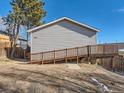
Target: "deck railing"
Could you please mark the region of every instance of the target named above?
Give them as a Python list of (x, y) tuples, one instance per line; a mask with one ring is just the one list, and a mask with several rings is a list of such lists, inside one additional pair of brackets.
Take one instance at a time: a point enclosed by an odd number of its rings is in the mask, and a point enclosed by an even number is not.
[(116, 45), (88, 45), (90, 46), (85, 46), (81, 47), (71, 48), (59, 50), (50, 51), (46, 52), (37, 53), (31, 54), (31, 62), (41, 62), (50, 61), (54, 61), (54, 63), (58, 60), (62, 60), (62, 59), (66, 61), (68, 60), (66, 59), (72, 58), (76, 58), (77, 60), (81, 57), (86, 57), (94, 55), (110, 55), (108, 54), (112, 55), (111, 54), (113, 55), (118, 53), (118, 46)]

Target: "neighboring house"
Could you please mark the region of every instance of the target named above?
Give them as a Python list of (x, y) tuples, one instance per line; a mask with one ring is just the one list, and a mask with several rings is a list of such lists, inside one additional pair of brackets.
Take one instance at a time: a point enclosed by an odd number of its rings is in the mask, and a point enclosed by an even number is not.
[[(8, 33), (1, 31), (0, 32), (0, 43), (10, 43), (11, 42), (9, 37)], [(22, 47), (20, 48), (26, 49), (27, 47), (27, 40), (21, 37), (20, 36), (17, 42), (16, 41), (17, 47)]]
[(0, 34), (0, 42), (10, 42), (9, 36), (5, 36), (7, 35)]
[(20, 48), (26, 49), (27, 47), (27, 40), (21, 37), (20, 36), (17, 42), (17, 47), (22, 47)]
[(64, 18), (59, 19), (55, 21), (37, 27), (29, 30), (27, 31), (30, 33), (31, 37), (31, 54), (43, 52), (56, 50), (69, 48), (80, 47), (80, 46), (93, 45), (97, 44), (97, 32), (99, 32), (99, 30), (93, 27), (89, 26), (85, 24), (80, 23), (69, 18), (64, 17)]

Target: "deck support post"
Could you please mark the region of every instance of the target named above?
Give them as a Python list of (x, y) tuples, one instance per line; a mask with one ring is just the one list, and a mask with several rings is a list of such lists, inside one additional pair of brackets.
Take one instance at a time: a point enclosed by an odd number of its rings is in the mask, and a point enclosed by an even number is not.
[(66, 64), (67, 62), (67, 58), (65, 58)]
[(89, 59), (87, 60), (89, 64), (91, 64), (90, 59), (90, 46), (88, 44), (87, 49), (87, 55), (88, 57), (87, 58)]
[(79, 62), (79, 57), (77, 55), (77, 65)]
[(88, 57), (88, 64), (91, 64), (90, 59), (90, 57)]

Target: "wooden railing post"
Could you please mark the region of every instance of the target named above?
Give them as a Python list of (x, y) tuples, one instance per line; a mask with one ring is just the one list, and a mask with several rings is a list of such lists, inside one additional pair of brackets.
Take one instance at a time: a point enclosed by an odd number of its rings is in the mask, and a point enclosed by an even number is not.
[(56, 61), (56, 51), (54, 51), (54, 65)]
[(79, 63), (79, 59), (78, 50), (78, 46), (77, 48), (77, 64)]
[(42, 64), (44, 64), (43, 61), (43, 52), (41, 53), (42, 57)]
[(65, 60), (67, 64), (67, 48), (66, 50), (66, 57)]
[(87, 46), (87, 55), (89, 58), (89, 46)]
[(91, 53), (91, 44), (89, 47), (89, 57)]
[(87, 49), (88, 54), (87, 52), (88, 59), (89, 65), (90, 63), (90, 54), (91, 50), (89, 49), (91, 48), (88, 44)]

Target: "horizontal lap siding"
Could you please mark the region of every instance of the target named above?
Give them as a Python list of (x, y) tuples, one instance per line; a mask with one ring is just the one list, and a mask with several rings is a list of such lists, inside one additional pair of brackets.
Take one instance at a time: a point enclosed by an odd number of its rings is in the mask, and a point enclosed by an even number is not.
[[(77, 26), (76, 26), (73, 24), (71, 24), (67, 22), (60, 22), (60, 23), (53, 25), (43, 29), (40, 30), (42, 31), (38, 31), (31, 34), (31, 53), (37, 53), (41, 52), (57, 50), (69, 48), (84, 46), (88, 45), (92, 45), (96, 44), (96, 32), (93, 31), (88, 29)], [(62, 56), (64, 56), (63, 53)]]

